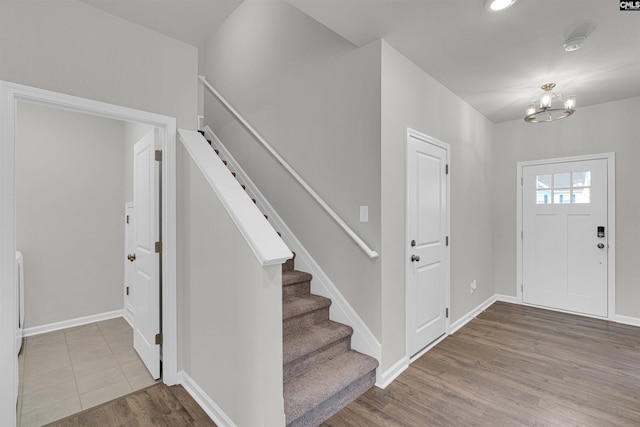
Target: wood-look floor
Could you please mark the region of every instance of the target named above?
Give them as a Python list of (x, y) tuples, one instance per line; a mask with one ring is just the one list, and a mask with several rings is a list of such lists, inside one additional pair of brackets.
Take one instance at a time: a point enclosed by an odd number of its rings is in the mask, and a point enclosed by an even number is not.
[(170, 386), (160, 383), (128, 395), (92, 409), (87, 410), (46, 426), (51, 427), (146, 427), (151, 426), (156, 427), (216, 427), (216, 425), (201, 408), (181, 386)]
[(321, 426), (457, 426), (640, 426), (640, 328), (605, 321), (505, 303), (496, 303), (456, 333), (448, 337), (414, 363), (384, 390), (373, 388)]

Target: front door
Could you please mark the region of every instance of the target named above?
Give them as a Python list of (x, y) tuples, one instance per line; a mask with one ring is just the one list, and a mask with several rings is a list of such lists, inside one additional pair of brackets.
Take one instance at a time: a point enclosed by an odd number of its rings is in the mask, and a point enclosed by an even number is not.
[(596, 159), (524, 166), (522, 170), (522, 279), (522, 296), (525, 303), (590, 315), (607, 317), (608, 313), (608, 196), (607, 191), (608, 163), (606, 159)]
[(408, 215), (407, 234), (407, 324), (408, 354), (412, 356), (446, 333), (448, 310), (447, 306), (449, 285), (448, 215), (448, 190), (447, 174), (448, 145), (423, 135), (410, 131), (408, 135), (407, 150), (407, 203)]
[(135, 210), (133, 231), (134, 235), (135, 258), (133, 260), (135, 268), (134, 286), (133, 290), (135, 311), (134, 322), (134, 347), (149, 370), (154, 379), (158, 379), (160, 375), (160, 345), (156, 344), (155, 335), (160, 332), (160, 254), (155, 251), (155, 243), (160, 240), (159, 211), (160, 207), (159, 192), (159, 163), (155, 161), (155, 151), (159, 143), (158, 130), (154, 129), (134, 145), (134, 202)]

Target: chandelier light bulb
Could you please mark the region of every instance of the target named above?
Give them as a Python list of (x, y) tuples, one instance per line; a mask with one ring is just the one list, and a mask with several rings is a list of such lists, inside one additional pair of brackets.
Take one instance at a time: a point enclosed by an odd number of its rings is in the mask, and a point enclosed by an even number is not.
[(526, 116), (529, 116), (535, 113), (536, 111), (535, 104), (530, 104), (527, 108), (525, 112)]
[(576, 96), (567, 96), (564, 100), (566, 110), (571, 110), (571, 111), (575, 110), (576, 106)]

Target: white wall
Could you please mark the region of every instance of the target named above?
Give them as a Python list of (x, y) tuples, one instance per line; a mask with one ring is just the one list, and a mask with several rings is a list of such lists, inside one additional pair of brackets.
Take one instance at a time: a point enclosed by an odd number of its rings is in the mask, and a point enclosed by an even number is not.
[[(380, 50), (378, 41), (359, 49), (287, 3), (286, 2), (244, 2), (204, 45), (205, 73), (208, 79), (347, 223), (377, 252), (380, 248)], [(369, 258), (324, 211), (227, 111), (207, 92), (205, 96), (206, 123), (212, 128), (298, 238), (333, 281), (378, 338), (381, 331), (380, 262)], [(369, 206), (369, 223), (359, 223), (359, 209), (361, 205)]]
[(185, 231), (178, 253), (183, 255), (183, 285), (179, 307), (180, 330), (178, 343), (180, 350), (179, 369), (185, 371), (238, 426), (284, 426), (284, 409), (282, 375), (282, 277), (280, 265), (265, 267), (261, 266), (226, 210), (184, 148), (178, 145), (179, 166), (187, 173), (178, 178), (179, 202), (184, 208), (179, 219)]
[(177, 118), (178, 128), (196, 129), (197, 103), (197, 49), (74, 0), (0, 0), (2, 12), (0, 16), (0, 79), (13, 82), (161, 114)]
[(494, 242), (496, 293), (516, 296), (516, 162), (523, 161), (610, 152), (616, 152), (616, 314), (640, 318), (640, 264), (638, 260), (640, 241), (640, 171), (638, 164), (640, 157), (639, 137), (640, 133), (640, 96), (630, 99), (581, 108), (571, 117), (554, 123), (531, 124), (518, 120), (496, 125), (495, 130), (493, 179), (494, 185), (494, 216), (495, 238)]
[[(382, 309), (383, 329), (382, 333), (383, 357), (381, 367), (383, 372), (405, 355), (405, 293), (406, 207), (405, 192), (406, 170), (406, 127), (411, 128), (450, 144), (451, 148), (450, 180), (451, 190), (451, 322), (455, 321), (494, 294), (493, 259), (493, 234), (491, 172), (492, 167), (491, 146), (493, 124), (487, 119), (383, 41), (382, 46), (382, 145), (381, 150), (382, 168)], [(474, 294), (469, 294), (469, 284), (476, 278), (478, 287)]]
[(123, 308), (122, 284), (124, 271), (122, 258), (124, 241), (123, 211), (124, 207), (124, 122), (116, 121), (21, 102), (18, 111), (16, 158), (17, 206), (17, 246), (25, 255), (25, 327), (34, 327)]

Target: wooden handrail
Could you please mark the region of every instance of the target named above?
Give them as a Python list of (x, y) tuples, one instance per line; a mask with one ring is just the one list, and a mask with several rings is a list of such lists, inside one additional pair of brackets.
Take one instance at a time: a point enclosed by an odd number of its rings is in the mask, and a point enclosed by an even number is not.
[(234, 108), (206, 79), (205, 76), (199, 76), (200, 80), (218, 99), (243, 125), (263, 146), (276, 160), (279, 164), (287, 170), (296, 180), (332, 218), (355, 242), (370, 258), (378, 258), (378, 253), (370, 248), (338, 215), (309, 185), (275, 150)]

